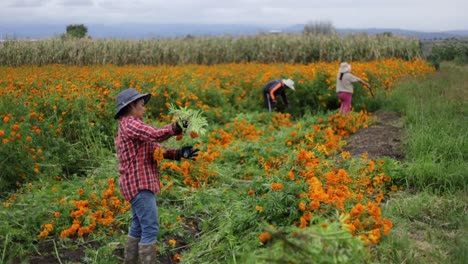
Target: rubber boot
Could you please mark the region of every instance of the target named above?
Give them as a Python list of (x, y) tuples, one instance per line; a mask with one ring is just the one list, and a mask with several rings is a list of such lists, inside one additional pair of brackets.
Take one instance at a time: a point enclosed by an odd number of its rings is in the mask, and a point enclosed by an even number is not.
[(124, 254), (124, 264), (138, 264), (139, 248), (139, 244), (140, 238), (136, 238), (129, 236), (128, 235), (127, 240), (125, 245)]
[(152, 264), (156, 263), (156, 258), (155, 243), (150, 244), (140, 245), (139, 246), (139, 252), (140, 264)]

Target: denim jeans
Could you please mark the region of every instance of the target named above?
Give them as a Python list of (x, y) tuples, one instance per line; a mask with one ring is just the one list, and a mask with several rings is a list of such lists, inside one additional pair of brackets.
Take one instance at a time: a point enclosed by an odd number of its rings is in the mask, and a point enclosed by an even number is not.
[(136, 238), (140, 238), (140, 244), (142, 245), (151, 244), (155, 243), (159, 231), (158, 210), (155, 194), (153, 192), (146, 190), (141, 190), (131, 201), (131, 206), (132, 218), (129, 233), (130, 236)]

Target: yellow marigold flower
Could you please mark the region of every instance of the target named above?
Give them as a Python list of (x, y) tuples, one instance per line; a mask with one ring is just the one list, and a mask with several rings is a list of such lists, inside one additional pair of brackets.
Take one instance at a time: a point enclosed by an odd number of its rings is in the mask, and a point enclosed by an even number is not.
[(351, 156), (350, 152), (346, 151), (343, 151), (341, 154), (341, 158), (344, 160), (348, 160)]
[(177, 246), (176, 245), (176, 240), (172, 239), (171, 238), (168, 242), (169, 245), (173, 247)]
[(257, 211), (262, 212), (263, 212), (263, 207), (261, 206), (256, 205), (258, 206), (255, 207)]

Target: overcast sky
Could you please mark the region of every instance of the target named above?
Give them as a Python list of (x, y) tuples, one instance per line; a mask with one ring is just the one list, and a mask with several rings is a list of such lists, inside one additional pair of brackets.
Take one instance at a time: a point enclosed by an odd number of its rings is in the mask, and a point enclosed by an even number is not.
[(468, 30), (468, 0), (281, 0), (202, 0), (198, 1), (180, 0), (0, 0), (0, 24), (40, 24), (45, 23), (52, 24), (96, 24), (151, 23), (236, 24), (256, 24), (283, 25), (304, 24), (310, 22), (326, 21), (332, 23), (335, 28), (396, 28), (425, 31)]

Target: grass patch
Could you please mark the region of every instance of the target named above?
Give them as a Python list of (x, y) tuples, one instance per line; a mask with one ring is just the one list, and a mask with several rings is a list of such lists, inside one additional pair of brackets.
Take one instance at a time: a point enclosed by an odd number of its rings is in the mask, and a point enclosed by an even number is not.
[(406, 160), (404, 164), (406, 171), (405, 179), (407, 187), (443, 193), (448, 191), (467, 190), (468, 154), (468, 143), (466, 133), (468, 129), (468, 109), (466, 101), (468, 86), (468, 67), (457, 66), (453, 64), (445, 63), (440, 71), (429, 78), (408, 80), (398, 86), (391, 100), (390, 109), (404, 113), (406, 133), (405, 148)]
[(393, 221), (394, 227), (391, 234), (383, 240), (373, 253), (371, 259), (380, 263), (466, 263), (468, 242), (466, 235), (468, 223), (467, 213), (468, 207), (467, 191), (468, 151), (466, 132), (468, 128), (466, 97), (468, 86), (468, 67), (447, 63), (443, 63), (440, 71), (425, 79), (412, 79), (399, 84), (387, 108), (402, 112), (405, 119), (406, 136), (405, 143), (406, 160), (402, 163), (401, 171), (392, 179), (407, 186), (405, 191), (392, 194), (383, 209), (384, 215)]

